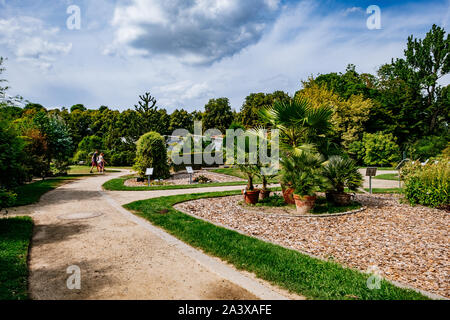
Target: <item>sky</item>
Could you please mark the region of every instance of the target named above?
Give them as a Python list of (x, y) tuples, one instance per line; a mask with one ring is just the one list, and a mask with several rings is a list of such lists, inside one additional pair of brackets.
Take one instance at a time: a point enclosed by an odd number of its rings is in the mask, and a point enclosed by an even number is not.
[[(281, 90), (293, 94), (301, 88), (301, 81), (320, 74), (332, 72), (343, 72), (348, 64), (355, 64), (359, 72), (375, 73), (380, 66), (402, 56), (409, 34), (422, 39), (434, 24), (450, 30), (450, 0), (413, 1), (399, 0), (395, 1), (239, 0), (53, 0), (0, 0), (0, 56), (8, 58), (3, 76), (8, 79), (10, 88), (9, 95), (19, 94), (29, 101), (41, 104), (48, 108), (67, 107), (80, 103), (92, 109), (105, 105), (118, 110), (133, 108), (140, 94), (149, 91), (157, 98), (159, 107), (172, 111), (181, 108), (191, 111), (201, 110), (210, 98), (228, 97), (234, 109), (239, 110), (246, 96), (253, 92), (270, 92)], [(367, 22), (375, 13), (366, 11), (371, 4), (380, 7), (380, 29), (368, 28)], [(442, 79), (444, 84), (450, 83), (450, 78)]]

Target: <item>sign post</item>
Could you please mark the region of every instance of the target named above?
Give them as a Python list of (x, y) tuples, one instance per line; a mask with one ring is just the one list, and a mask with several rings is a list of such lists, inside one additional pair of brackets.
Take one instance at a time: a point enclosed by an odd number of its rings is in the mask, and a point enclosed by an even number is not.
[(377, 173), (377, 168), (367, 168), (366, 175), (367, 176), (369, 177), (369, 186), (370, 194), (373, 194), (372, 183), (372, 177), (376, 177)]
[(194, 171), (192, 167), (186, 167), (187, 172), (189, 175), (189, 180), (190, 182), (188, 183), (192, 184), (193, 182), (193, 177)]
[(153, 175), (154, 169), (155, 168), (147, 168), (146, 172), (146, 176), (148, 176), (148, 185), (150, 188), (151, 180), (151, 176)]

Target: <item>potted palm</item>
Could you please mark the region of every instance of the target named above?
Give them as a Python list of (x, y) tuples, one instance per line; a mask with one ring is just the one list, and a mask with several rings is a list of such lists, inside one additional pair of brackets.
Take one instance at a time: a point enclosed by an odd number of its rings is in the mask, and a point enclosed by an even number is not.
[(247, 185), (244, 191), (243, 191), (245, 203), (253, 205), (257, 203), (258, 203), (259, 196), (260, 194), (260, 190), (255, 188), (253, 181), (254, 181), (254, 177), (258, 171), (258, 167), (254, 165), (238, 165), (238, 167), (242, 173), (243, 172), (247, 177)]
[(323, 158), (319, 153), (303, 152), (299, 154), (294, 154), (289, 157), (285, 157), (283, 160), (282, 181), (287, 185), (291, 186), (293, 190), (293, 200), (296, 205), (298, 213), (305, 214), (313, 208), (316, 200), (316, 194), (325, 184), (325, 180), (322, 174)]
[[(271, 107), (260, 109), (259, 114), (260, 118), (271, 125), (271, 127), (280, 130), (280, 147), (283, 152), (282, 166), (284, 166), (284, 160), (296, 155), (306, 152), (313, 153), (317, 151), (314, 145), (320, 145), (324, 141), (323, 137), (331, 130), (331, 119), (333, 112), (332, 107), (325, 105), (315, 108), (308, 99), (295, 98), (288, 101), (276, 101)], [(295, 190), (295, 186), (292, 182), (289, 171), (285, 170), (285, 175), (281, 182), (285, 202), (289, 204), (294, 204), (295, 202), (293, 195)]]
[(351, 195), (345, 192), (345, 188), (348, 188), (350, 191), (355, 192), (363, 185), (363, 175), (359, 172), (355, 161), (347, 157), (336, 156), (332, 156), (324, 167), (323, 172), (324, 177), (327, 179), (328, 189), (327, 194), (327, 200), (336, 204), (336, 205), (343, 206), (350, 204), (351, 200)]

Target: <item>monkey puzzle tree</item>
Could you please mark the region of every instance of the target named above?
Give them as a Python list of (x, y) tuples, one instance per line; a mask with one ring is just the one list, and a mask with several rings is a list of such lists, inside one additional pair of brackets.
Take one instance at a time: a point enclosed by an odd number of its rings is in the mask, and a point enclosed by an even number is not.
[(154, 127), (157, 122), (158, 114), (157, 99), (151, 95), (151, 93), (147, 92), (139, 96), (140, 100), (137, 105), (134, 106), (136, 111), (142, 116), (140, 128), (141, 127), (142, 132), (147, 132), (152, 131)]

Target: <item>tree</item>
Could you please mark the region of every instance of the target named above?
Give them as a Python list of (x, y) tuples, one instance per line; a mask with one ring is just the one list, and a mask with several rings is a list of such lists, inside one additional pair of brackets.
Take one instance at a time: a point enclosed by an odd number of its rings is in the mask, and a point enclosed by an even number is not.
[(18, 133), (11, 123), (4, 120), (0, 120), (0, 189), (9, 189), (20, 185), (28, 179), (27, 169), (25, 165), (25, 160), (29, 155), (25, 154), (24, 150), (26, 143), (18, 134)]
[(177, 108), (170, 116), (170, 121), (169, 130), (167, 130), (171, 133), (178, 129), (185, 129), (189, 131), (189, 132), (193, 132), (194, 119), (192, 114), (183, 109), (178, 110)]
[(147, 168), (154, 168), (153, 178), (158, 179), (164, 179), (170, 176), (168, 161), (167, 156), (167, 151), (165, 139), (158, 133), (154, 132), (149, 132), (140, 138), (137, 143), (136, 162), (134, 168), (142, 178), (144, 177)]
[(316, 108), (306, 99), (299, 98), (293, 99), (288, 103), (280, 101), (275, 102), (273, 106), (269, 108), (261, 110), (259, 113), (262, 119), (270, 124), (274, 128), (280, 130), (280, 136), (282, 144), (280, 146), (289, 154), (298, 153), (299, 151), (312, 150), (312, 145), (319, 146), (324, 146), (324, 139), (331, 129), (331, 119), (333, 112), (330, 106), (324, 105)]
[(314, 108), (319, 108), (325, 105), (331, 106), (333, 113), (331, 121), (332, 123), (333, 139), (338, 144), (342, 144), (346, 150), (351, 143), (361, 138), (363, 134), (366, 122), (369, 120), (369, 116), (373, 106), (372, 100), (364, 98), (363, 94), (352, 95), (347, 99), (343, 98), (331, 91), (325, 85), (319, 86), (313, 78), (307, 82), (303, 82), (304, 89), (296, 93), (295, 99), (304, 98), (309, 100)]
[[(422, 120), (428, 134), (435, 132), (439, 125), (440, 117), (444, 117), (448, 115), (450, 105), (441, 100), (442, 92), (443, 88), (439, 85), (438, 81), (450, 72), (450, 35), (446, 33), (444, 29), (434, 25), (423, 40), (415, 38), (411, 35), (408, 39), (407, 47), (405, 51), (405, 58), (401, 59), (393, 60), (390, 65), (385, 65), (380, 70), (383, 77), (389, 76), (390, 80), (397, 79), (402, 81), (408, 85), (413, 91), (423, 99), (421, 104), (416, 104), (418, 118)], [(426, 92), (424, 97), (421, 93)]]
[(205, 130), (210, 129), (217, 129), (224, 133), (230, 126), (233, 121), (233, 113), (228, 98), (220, 98), (216, 99), (211, 99), (205, 106), (205, 111), (203, 115), (203, 126)]
[(429, 131), (433, 132), (437, 124), (438, 116), (444, 111), (442, 107), (450, 108), (450, 106), (440, 106), (437, 102), (438, 93), (441, 89), (437, 81), (450, 72), (450, 35), (446, 33), (443, 28), (433, 25), (431, 29), (423, 40), (414, 38), (412, 35), (408, 39), (407, 49), (405, 51), (406, 63), (414, 75), (413, 79), (417, 81), (423, 89), (427, 92), (426, 101), (426, 107), (429, 112)]
[(134, 106), (136, 111), (141, 115), (141, 128), (142, 132), (148, 132), (154, 130), (155, 126), (158, 122), (158, 116), (157, 112), (159, 108), (156, 106), (157, 102), (156, 98), (152, 96), (148, 91), (144, 94), (139, 96), (140, 101), (138, 101), (138, 104)]
[(70, 109), (70, 111), (71, 113), (77, 111), (77, 110), (82, 112), (87, 110), (87, 108), (82, 104), (77, 104), (73, 106)]
[(265, 126), (266, 124), (259, 118), (258, 113), (260, 109), (271, 107), (275, 101), (280, 101), (287, 102), (291, 99), (288, 94), (282, 91), (277, 91), (271, 94), (259, 93), (253, 93), (247, 96), (238, 116), (239, 122), (243, 124), (247, 128), (254, 128), (260, 126)]

